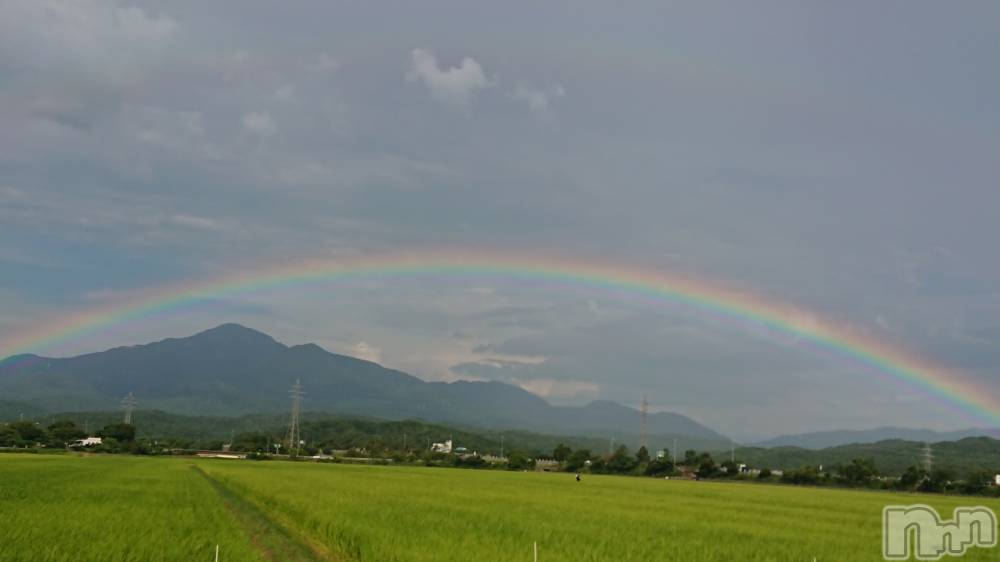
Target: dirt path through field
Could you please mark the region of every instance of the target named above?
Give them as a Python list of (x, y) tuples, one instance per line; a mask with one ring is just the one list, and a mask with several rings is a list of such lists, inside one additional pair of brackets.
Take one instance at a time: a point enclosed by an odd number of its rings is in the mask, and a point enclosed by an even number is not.
[[(341, 562), (342, 559), (332, 556), (319, 546), (311, 544), (276, 521), (252, 502), (207, 473), (198, 466), (192, 465), (191, 468), (207, 480), (217, 492), (226, 508), (243, 528), (254, 546), (267, 560), (278, 562)], [(219, 559), (225, 560), (225, 552)]]

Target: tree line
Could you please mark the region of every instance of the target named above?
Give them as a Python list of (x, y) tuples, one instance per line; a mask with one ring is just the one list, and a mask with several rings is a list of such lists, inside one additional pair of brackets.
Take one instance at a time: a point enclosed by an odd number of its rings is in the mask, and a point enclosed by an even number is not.
[[(857, 458), (830, 466), (806, 465), (791, 470), (773, 471), (765, 467), (751, 471), (745, 470), (745, 464), (734, 458), (718, 463), (711, 453), (688, 450), (675, 463), (669, 451), (664, 449), (654, 458), (644, 446), (632, 454), (624, 444), (609, 453), (599, 454), (587, 448), (574, 449), (561, 442), (549, 453), (517, 447), (507, 452), (503, 460), (470, 452), (459, 454), (433, 452), (420, 444), (419, 432), (410, 447), (400, 447), (397, 440), (373, 436), (348, 424), (351, 431), (329, 435), (302, 447), (298, 453), (303, 456), (327, 455), (334, 450), (345, 451), (340, 458), (363, 457), (401, 464), (481, 469), (532, 470), (540, 459), (551, 460), (557, 470), (576, 473), (655, 477), (681, 477), (699, 479), (723, 479), (780, 483), (792, 485), (831, 486), (921, 492), (1000, 496), (1000, 486), (993, 485), (996, 472), (975, 467), (963, 474), (950, 467), (943, 466), (928, 470), (918, 465), (910, 465), (898, 477), (881, 473), (872, 458)], [(64, 449), (89, 435), (72, 420), (57, 420), (46, 425), (31, 421), (21, 420), (0, 425), (0, 448)], [(185, 440), (136, 438), (136, 426), (122, 423), (108, 423), (95, 433), (103, 442), (86, 450), (107, 453), (156, 454), (185, 453), (191, 451), (191, 442)], [(280, 439), (264, 432), (244, 432), (235, 436), (230, 443), (231, 451), (246, 452), (251, 458), (268, 459)], [(220, 441), (207, 444), (215, 450), (223, 448)], [(417, 421), (412, 429), (423, 427)]]
[[(80, 428), (71, 420), (58, 420), (46, 426), (36, 422), (25, 420), (0, 425), (0, 447), (13, 448), (33, 448), (64, 449), (89, 436), (87, 432)], [(145, 454), (143, 444), (136, 441), (136, 429), (133, 425), (121, 423), (112, 423), (104, 426), (92, 436), (102, 438), (102, 444), (88, 449), (101, 452), (132, 452)]]

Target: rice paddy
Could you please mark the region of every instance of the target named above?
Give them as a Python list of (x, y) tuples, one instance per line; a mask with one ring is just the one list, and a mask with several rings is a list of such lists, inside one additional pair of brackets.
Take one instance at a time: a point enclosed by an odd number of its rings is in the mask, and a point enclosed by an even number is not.
[[(214, 560), (217, 544), (221, 561), (293, 560), (404, 561), (533, 560), (535, 542), (539, 561), (674, 560), (697, 561), (846, 561), (881, 560), (881, 509), (886, 504), (928, 503), (949, 517), (954, 506), (979, 504), (998, 509), (997, 500), (717, 482), (668, 481), (656, 479), (585, 475), (580, 483), (571, 475), (430, 468), (109, 456), (0, 455), (0, 561), (113, 560)], [(999, 554), (995, 550), (973, 549), (962, 560), (986, 560)]]

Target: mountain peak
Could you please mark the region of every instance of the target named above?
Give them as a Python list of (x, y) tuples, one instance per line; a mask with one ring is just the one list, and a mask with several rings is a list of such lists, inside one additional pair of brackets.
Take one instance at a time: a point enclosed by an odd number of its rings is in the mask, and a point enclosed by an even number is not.
[(198, 333), (190, 337), (181, 339), (214, 347), (249, 346), (272, 347), (276, 346), (285, 347), (269, 335), (236, 323), (225, 323)]
[(316, 343), (305, 343), (307, 344), (292, 345), (289, 349), (296, 352), (301, 353), (316, 355), (316, 354), (331, 355), (328, 351), (324, 349)]
[(31, 353), (14, 355), (4, 358), (0, 358), (0, 368), (20, 366), (45, 360), (45, 358)]

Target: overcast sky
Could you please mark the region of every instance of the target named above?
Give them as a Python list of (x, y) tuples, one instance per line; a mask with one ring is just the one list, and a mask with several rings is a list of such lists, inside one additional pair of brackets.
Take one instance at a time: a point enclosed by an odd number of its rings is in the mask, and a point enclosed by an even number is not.
[[(106, 306), (148, 287), (211, 277), (263, 263), (450, 248), (546, 254), (701, 276), (812, 310), (1000, 386), (1000, 5), (995, 2), (604, 2), (200, 2), (0, 0), (0, 340), (69, 311)], [(480, 279), (477, 283), (373, 278), (312, 288), (247, 294), (96, 332), (38, 352), (62, 355), (189, 334), (225, 321), (241, 322), (289, 343), (317, 342), (333, 351), (369, 358), (430, 380), (495, 379), (521, 385), (556, 403), (573, 405), (604, 397), (635, 406), (644, 392), (655, 409), (679, 411), (739, 439), (806, 430), (894, 425), (953, 428), (972, 423), (916, 390), (890, 382), (846, 359), (766, 337), (748, 327), (677, 307), (650, 305), (603, 292)]]

